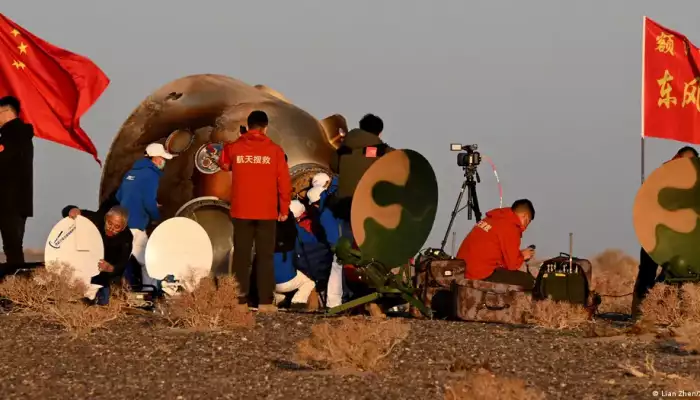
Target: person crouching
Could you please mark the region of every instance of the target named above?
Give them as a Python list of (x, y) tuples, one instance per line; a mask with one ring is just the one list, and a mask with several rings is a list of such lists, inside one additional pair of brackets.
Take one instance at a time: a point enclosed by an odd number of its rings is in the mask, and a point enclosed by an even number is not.
[[(320, 225), (323, 230), (327, 244), (332, 248), (336, 246), (341, 236), (341, 228), (340, 221), (337, 219), (329, 208), (323, 208), (322, 203), (325, 199), (327, 190), (322, 186), (316, 186), (307, 191), (307, 198), (310, 205), (318, 210), (318, 220)], [(334, 255), (333, 256), (328, 282), (326, 306), (332, 308), (341, 305), (343, 296), (343, 268)]]
[(92, 222), (100, 233), (104, 246), (104, 259), (100, 260), (97, 267), (100, 273), (91, 279), (92, 288), (86, 294), (87, 298), (99, 305), (104, 305), (108, 304), (111, 292), (110, 286), (120, 281), (131, 255), (133, 238), (131, 231), (126, 229), (129, 216), (128, 210), (122, 206), (111, 204), (107, 201), (101, 205), (97, 211), (82, 209), (72, 205), (66, 206), (62, 212), (62, 216), (75, 219), (79, 216), (83, 216)]
[(320, 292), (325, 292), (329, 278), (333, 256), (330, 245), (327, 240), (325, 232), (320, 222), (319, 213), (316, 207), (307, 206), (301, 214), (295, 217), (298, 237), (296, 242), (294, 264), (297, 270), (303, 273), (311, 279), (316, 282), (316, 289)]
[(514, 202), (510, 208), (501, 208), (492, 210), (486, 213), (486, 217), (475, 225), (460, 246), (456, 258), (465, 260), (466, 266), (466, 279), (479, 280), (521, 286), (528, 290), (533, 288), (535, 281), (534, 277), (528, 273), (519, 270), (525, 261), (532, 259), (536, 253), (533, 248), (520, 249), (522, 235), (536, 215), (531, 200), (521, 199)]
[(274, 256), (274, 272), (276, 285), (274, 295), (277, 306), (284, 300), (286, 293), (297, 291), (291, 300), (291, 308), (313, 310), (318, 309), (318, 298), (315, 289), (315, 282), (294, 267), (294, 252), (298, 234), (295, 220), (305, 212), (305, 206), (297, 200), (293, 200), (290, 205), (290, 216), (294, 217), (277, 223), (276, 234), (277, 239)]

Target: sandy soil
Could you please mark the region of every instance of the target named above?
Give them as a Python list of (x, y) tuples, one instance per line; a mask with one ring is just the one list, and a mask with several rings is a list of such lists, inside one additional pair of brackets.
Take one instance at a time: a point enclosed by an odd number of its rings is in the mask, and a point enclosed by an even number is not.
[(320, 316), (286, 313), (258, 317), (254, 330), (224, 333), (194, 332), (169, 328), (152, 316), (133, 316), (88, 336), (73, 338), (59, 330), (17, 315), (0, 315), (0, 392), (4, 399), (119, 399), (140, 398), (165, 399), (442, 399), (444, 384), (456, 378), (455, 361), (463, 369), (485, 365), (498, 376), (521, 378), (548, 394), (548, 398), (597, 399), (624, 398), (653, 398), (652, 391), (671, 388), (645, 378), (626, 376), (618, 363), (629, 362), (643, 370), (646, 353), (652, 354), (657, 371), (686, 375), (700, 373), (700, 356), (683, 354), (672, 348), (636, 338), (589, 338), (570, 332), (477, 323), (407, 320), (411, 325), (410, 335), (390, 356), (391, 366), (384, 372), (353, 374), (305, 369), (294, 363), (296, 343), (309, 336), (311, 325), (322, 320)]

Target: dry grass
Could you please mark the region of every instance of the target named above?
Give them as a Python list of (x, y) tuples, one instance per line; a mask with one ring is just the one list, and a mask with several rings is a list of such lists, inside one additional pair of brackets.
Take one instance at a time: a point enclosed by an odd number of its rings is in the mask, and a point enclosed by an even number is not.
[(643, 316), (643, 321), (650, 324), (674, 327), (678, 327), (687, 323), (691, 323), (700, 322), (700, 284), (692, 284), (688, 283), (679, 287), (674, 285), (658, 284), (653, 287), (642, 302), (641, 309)]
[(637, 378), (643, 378), (649, 381), (649, 383), (662, 388), (670, 392), (674, 392), (680, 390), (692, 391), (697, 389), (697, 379), (693, 377), (683, 376), (677, 374), (661, 372), (655, 369), (653, 356), (647, 354), (645, 358), (645, 362), (643, 367), (639, 368), (628, 362), (617, 365), (624, 371), (625, 375)]
[(407, 338), (411, 326), (400, 319), (380, 320), (374, 320), (357, 317), (355, 318), (343, 318), (339, 324), (332, 325), (328, 322), (313, 325), (311, 337), (298, 343), (297, 356), (299, 363), (306, 365), (318, 365), (322, 367), (338, 370), (352, 369), (362, 371), (373, 371), (381, 369), (386, 365), (385, 359), (397, 345)]
[(538, 400), (546, 398), (544, 393), (538, 390), (527, 387), (525, 381), (518, 379), (503, 377), (499, 377), (483, 369), (475, 372), (467, 372), (464, 378), (447, 384), (445, 388), (445, 400)]
[(556, 302), (548, 299), (546, 300), (532, 302), (532, 305), (528, 322), (543, 327), (551, 329), (576, 329), (581, 327), (589, 322), (589, 317), (588, 313), (583, 306), (564, 302)]
[(73, 269), (64, 265), (53, 265), (50, 270), (44, 269), (37, 270), (29, 277), (14, 276), (8, 277), (0, 284), (0, 296), (12, 301), (12, 310), (32, 315), (48, 323), (59, 326), (68, 332), (76, 336), (89, 333), (96, 329), (103, 327), (109, 322), (118, 319), (124, 315), (125, 297), (123, 290), (113, 290), (109, 304), (105, 306), (91, 306), (82, 302), (86, 287), (82, 282), (73, 279)]
[(164, 307), (164, 311), (173, 326), (188, 328), (198, 330), (225, 330), (252, 327), (255, 322), (253, 315), (248, 309), (247, 305), (238, 305), (238, 299), (239, 293), (238, 284), (233, 277), (226, 276), (215, 279), (207, 277), (202, 279), (192, 292), (185, 292), (171, 298)]
[(681, 304), (678, 287), (664, 284), (657, 284), (649, 291), (646, 297), (642, 302), (640, 306), (643, 321), (656, 325), (671, 326), (678, 325), (683, 319), (682, 315)]
[(670, 330), (676, 341), (684, 346), (685, 350), (692, 352), (696, 352), (700, 353), (700, 322), (687, 322), (677, 328), (671, 328)]
[(531, 299), (531, 296), (518, 296), (510, 307), (511, 311), (507, 322), (519, 324), (523, 323), (530, 324), (550, 329), (578, 329), (590, 322), (588, 313), (583, 306), (564, 302), (557, 302), (549, 299), (537, 301)]
[(684, 312), (685, 317), (690, 321), (700, 323), (700, 282), (695, 284), (686, 284), (681, 287), (681, 303), (685, 309)]
[(604, 297), (602, 303), (599, 308), (599, 312), (610, 312), (629, 313), (631, 309), (632, 295), (624, 296), (625, 295), (632, 293), (638, 270), (638, 260), (618, 249), (608, 249), (594, 257), (591, 261), (593, 270), (592, 277), (591, 289), (600, 294), (611, 296), (622, 296), (624, 297)]

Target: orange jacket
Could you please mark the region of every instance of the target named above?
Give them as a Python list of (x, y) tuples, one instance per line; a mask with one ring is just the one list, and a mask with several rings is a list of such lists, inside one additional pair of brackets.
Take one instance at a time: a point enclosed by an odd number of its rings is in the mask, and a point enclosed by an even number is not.
[(290, 175), (284, 152), (280, 146), (276, 144), (267, 136), (256, 130), (252, 130), (241, 135), (236, 141), (226, 144), (219, 161), (219, 165), (225, 170), (231, 170), (232, 180), (230, 198), (230, 214), (232, 218), (259, 220), (276, 220), (281, 209), (286, 214), (290, 204), (292, 188)]
[(481, 280), (491, 275), (496, 268), (504, 268), (510, 270), (518, 270), (524, 262), (520, 249), (522, 234), (524, 230), (518, 217), (510, 208), (502, 208), (492, 210), (486, 213), (486, 217), (477, 223), (461, 244), (456, 257), (466, 260), (466, 271), (465, 275), (467, 279)]

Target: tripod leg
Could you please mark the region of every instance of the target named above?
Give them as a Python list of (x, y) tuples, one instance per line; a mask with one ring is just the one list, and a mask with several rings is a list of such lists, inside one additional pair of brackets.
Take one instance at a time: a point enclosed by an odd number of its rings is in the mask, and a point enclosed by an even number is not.
[[(451, 215), (450, 221), (447, 228), (445, 235), (441, 244), (440, 250), (443, 252), (449, 236), (450, 231), (452, 227), (456, 216), (459, 211), (459, 207), (461, 203), (463, 197), (469, 183), (469, 181), (465, 180), (462, 185), (457, 201)], [(471, 219), (471, 216), (468, 218)]]
[(470, 183), (467, 190), (467, 216), (468, 220), (472, 220), (473, 206), (473, 199), (471, 187), (472, 187)]
[(476, 219), (477, 223), (478, 222), (482, 219), (482, 215), (479, 204), (476, 190), (476, 186), (477, 185), (473, 184), (469, 186), (469, 195)]

